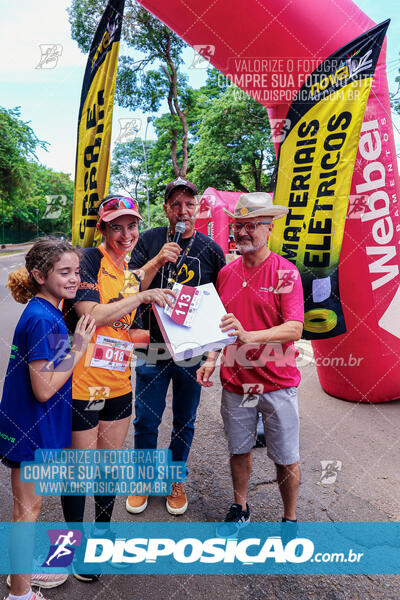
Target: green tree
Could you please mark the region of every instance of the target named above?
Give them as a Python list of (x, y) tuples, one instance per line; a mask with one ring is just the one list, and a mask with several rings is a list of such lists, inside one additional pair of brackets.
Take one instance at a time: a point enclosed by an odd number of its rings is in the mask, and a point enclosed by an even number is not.
[[(137, 57), (121, 56), (119, 63), (116, 90), (116, 97), (119, 105), (135, 110), (140, 107), (146, 112), (158, 111), (163, 100), (167, 100), (170, 116), (165, 132), (167, 137), (174, 175), (186, 176), (188, 161), (188, 133), (187, 114), (193, 101), (193, 94), (187, 83), (187, 79), (178, 71), (183, 61), (181, 55), (185, 42), (134, 1), (127, 1), (124, 14), (123, 38), (129, 47), (136, 51)], [(88, 52), (98, 22), (106, 4), (106, 0), (73, 0), (71, 6), (68, 10), (72, 36), (83, 52)]]
[(61, 234), (69, 237), (71, 233), (72, 205), (73, 201), (73, 182), (68, 174), (57, 172), (40, 164), (32, 162), (26, 162), (26, 187), (19, 188), (13, 196), (12, 202), (7, 205), (7, 211), (2, 212), (2, 223), (8, 228), (21, 233), (30, 231), (32, 239), (36, 234), (38, 224), (40, 234)]
[[(200, 190), (212, 185), (220, 188), (246, 191), (267, 190), (274, 163), (274, 153), (270, 140), (269, 125), (266, 110), (252, 99), (235, 88), (235, 92), (227, 87), (220, 73), (214, 69), (209, 69), (206, 85), (197, 90), (192, 90), (192, 106), (188, 116), (189, 136), (188, 145), (190, 157), (187, 176), (198, 184)], [(149, 180), (148, 179), (152, 226), (165, 224), (164, 212), (162, 208), (165, 185), (175, 176), (170, 158), (168, 144), (168, 128), (171, 116), (165, 113), (153, 122), (158, 139), (148, 145), (147, 153)], [(140, 180), (144, 171), (144, 162), (141, 139), (137, 139), (133, 142), (116, 145), (111, 168), (111, 188), (116, 189), (124, 189), (133, 196), (137, 194), (139, 200), (145, 197), (145, 189), (140, 193)]]
[(40, 147), (46, 148), (46, 142), (40, 141), (28, 123), (24, 122), (20, 119), (20, 111), (19, 107), (8, 110), (0, 106), (0, 196), (1, 200), (6, 200), (9, 204), (13, 205), (25, 195), (29, 192), (29, 174), (30, 164), (29, 160), (36, 157), (35, 150)]
[[(275, 163), (266, 109), (236, 88), (227, 85), (225, 80), (216, 69), (209, 69), (206, 85), (198, 90), (192, 89), (181, 72), (183, 41), (149, 13), (132, 0), (126, 0), (122, 37), (135, 56), (120, 56), (115, 97), (120, 105), (134, 110), (138, 108), (148, 112), (158, 111), (165, 99), (170, 111), (153, 120), (157, 140), (148, 154), (149, 170), (149, 190), (151, 211), (161, 212), (163, 191), (167, 182), (178, 175), (193, 179), (201, 189), (211, 185), (224, 189), (249, 190), (266, 190)], [(69, 13), (72, 35), (84, 52), (88, 52), (98, 22), (106, 4), (106, 0), (73, 0)], [(139, 194), (142, 169), (139, 142), (137, 139), (136, 147), (117, 150), (112, 166), (112, 182), (119, 180), (123, 187)], [(134, 156), (128, 160), (134, 150), (137, 162), (132, 162)]]
[(31, 231), (32, 237), (36, 234), (36, 225), (39, 218), (41, 231), (49, 233), (56, 231), (63, 232), (68, 235), (71, 229), (71, 219), (73, 195), (73, 182), (69, 175), (57, 172), (37, 163), (36, 150), (40, 148), (46, 148), (47, 143), (39, 140), (31, 127), (20, 119), (20, 108), (8, 109), (0, 107), (0, 197), (1, 241), (5, 240), (5, 230)]
[[(199, 141), (199, 128), (209, 104), (226, 90), (226, 86), (220, 82), (220, 72), (211, 67), (208, 71), (206, 85), (197, 90), (188, 88), (186, 97), (188, 134), (188, 148), (189, 158), (193, 147)], [(152, 183), (150, 184), (153, 189), (154, 196), (158, 198), (163, 197), (164, 190), (167, 183), (176, 177), (170, 157), (169, 142), (171, 135), (170, 129), (173, 125), (171, 115), (167, 112), (153, 121), (157, 139), (151, 153), (152, 173)], [(189, 179), (193, 179), (193, 165), (189, 159), (186, 175)], [(182, 160), (182, 149), (177, 152), (178, 162)], [(182, 148), (179, 141), (181, 137), (178, 137), (178, 148)]]
[[(110, 191), (128, 194), (139, 202), (140, 210), (146, 224), (147, 224), (147, 195), (145, 162), (143, 148), (143, 142), (139, 137), (132, 141), (115, 145), (110, 171)], [(159, 157), (158, 148), (158, 142), (146, 141), (147, 170), (148, 174), (147, 184), (149, 193), (150, 217), (152, 226), (164, 225), (166, 221), (162, 207), (165, 184), (163, 170), (159, 171), (160, 163), (155, 159)]]
[(26, 221), (31, 222), (33, 210), (36, 218), (36, 209), (40, 209), (38, 215), (41, 233), (55, 233), (62, 234), (68, 237), (71, 235), (72, 223), (72, 212), (74, 184), (69, 174), (55, 171), (42, 165), (31, 163), (30, 167), (31, 189), (27, 205), (27, 216)]
[[(397, 88), (395, 92), (391, 93), (390, 96), (392, 110), (393, 110), (399, 114), (400, 114), (400, 74), (395, 78), (396, 85), (397, 83)], [(400, 69), (399, 72), (400, 73)]]
[(260, 191), (267, 190), (275, 162), (275, 157), (271, 139), (270, 128), (266, 108), (235, 86), (230, 86), (221, 94), (216, 94), (203, 105), (201, 122), (198, 129), (198, 141), (192, 148), (189, 167), (193, 173), (193, 177), (200, 188), (211, 186), (221, 189), (243, 191)]
[(0, 106), (0, 198), (1, 242), (5, 242), (5, 231), (9, 231), (13, 227), (29, 229), (28, 222), (32, 227), (36, 220), (36, 213), (37, 203), (32, 196), (32, 161), (36, 159), (36, 148), (46, 148), (46, 142), (39, 140), (31, 127), (20, 118), (20, 108), (6, 109)]
[[(121, 193), (125, 193), (136, 199), (139, 202), (146, 197), (146, 173), (144, 151), (144, 143), (139, 137), (132, 141), (121, 143), (116, 143), (113, 152), (113, 158), (110, 169), (110, 191), (118, 190)], [(153, 177), (153, 172), (151, 158), (155, 141), (146, 141), (146, 152), (148, 167), (149, 179)]]

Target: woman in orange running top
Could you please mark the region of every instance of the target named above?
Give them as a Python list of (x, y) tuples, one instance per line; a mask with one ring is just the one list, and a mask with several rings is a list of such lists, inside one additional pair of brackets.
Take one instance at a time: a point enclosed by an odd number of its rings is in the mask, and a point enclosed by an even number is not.
[[(154, 302), (161, 306), (171, 303), (172, 291), (156, 289), (140, 292), (140, 274), (128, 270), (125, 258), (132, 250), (138, 240), (140, 215), (137, 204), (133, 199), (117, 195), (110, 195), (99, 206), (99, 218), (97, 226), (103, 237), (103, 243), (98, 247), (85, 249), (81, 267), (81, 281), (75, 300), (74, 308), (78, 317), (82, 314), (89, 314), (96, 320), (96, 330), (88, 350), (76, 368), (73, 379), (72, 392), (72, 447), (78, 449), (122, 449), (128, 429), (132, 408), (132, 396), (130, 364), (133, 347), (133, 334), (132, 323), (137, 307), (142, 303), (148, 304)], [(95, 536), (109, 528), (115, 496), (95, 496)], [(62, 501), (64, 516), (67, 522), (83, 522), (85, 496), (63, 496)], [(87, 582), (97, 581), (99, 575), (74, 574), (79, 580)]]

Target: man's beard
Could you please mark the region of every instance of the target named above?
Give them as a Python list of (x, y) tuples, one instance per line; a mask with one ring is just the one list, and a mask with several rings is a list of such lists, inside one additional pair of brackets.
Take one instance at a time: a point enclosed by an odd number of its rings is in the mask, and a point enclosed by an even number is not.
[(258, 243), (254, 243), (250, 238), (245, 239), (247, 240), (239, 241), (237, 243), (237, 248), (241, 254), (251, 253), (255, 253), (256, 252), (266, 245), (266, 243), (264, 240), (260, 240)]

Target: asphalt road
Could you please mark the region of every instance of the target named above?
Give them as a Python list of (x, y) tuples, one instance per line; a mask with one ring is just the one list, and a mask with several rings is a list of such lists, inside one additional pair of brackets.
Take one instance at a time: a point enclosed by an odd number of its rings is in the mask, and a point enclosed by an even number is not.
[(13, 300), (9, 291), (6, 287), (9, 273), (20, 266), (24, 265), (24, 254), (11, 254), (13, 255), (0, 256), (0, 375), (2, 384), (8, 363), (10, 352), (10, 348), (15, 326), (19, 317), (23, 311), (24, 307)]
[[(320, 389), (309, 344), (303, 344), (305, 350), (301, 363), (302, 381), (299, 392), (301, 423), (301, 462), (302, 478), (298, 506), (298, 519), (304, 521), (400, 521), (399, 426), (400, 402), (369, 406), (344, 402), (328, 396)], [(106, 575), (96, 584), (82, 584), (72, 577), (61, 587), (44, 593), (47, 599), (68, 600), (73, 596), (96, 600), (210, 600), (265, 600), (400, 600), (400, 576), (355, 575), (309, 576), (287, 575), (264, 576), (202, 575), (121, 575)], [(190, 505), (186, 514), (178, 518), (185, 521), (221, 521), (232, 501), (227, 447), (219, 414), (220, 386), (216, 375), (214, 387), (203, 391), (195, 437), (188, 465), (190, 471), (186, 487)], [(255, 449), (249, 496), (254, 521), (280, 521), (281, 505), (273, 467), (264, 449)], [(8, 359), (13, 330), (23, 307), (14, 302), (5, 288), (8, 272), (23, 262), (22, 254), (0, 257), (0, 368), (3, 381)], [(153, 497), (144, 513), (135, 517), (125, 512), (125, 497), (117, 499), (113, 517), (115, 521), (160, 521), (160, 534), (163, 522), (177, 520), (166, 512), (164, 498)], [(10, 521), (12, 501), (9, 485), (9, 471), (0, 466), (0, 517), (2, 521)], [(62, 521), (62, 514), (58, 497), (45, 497), (41, 521)], [(321, 484), (321, 461), (341, 461), (341, 468), (333, 484)], [(169, 402), (160, 433), (160, 447), (167, 447), (171, 415)], [(87, 520), (93, 519), (93, 500), (87, 502)], [(132, 429), (128, 433), (127, 446), (132, 448), (133, 434)], [(1, 577), (3, 588), (6, 595), (5, 577)]]

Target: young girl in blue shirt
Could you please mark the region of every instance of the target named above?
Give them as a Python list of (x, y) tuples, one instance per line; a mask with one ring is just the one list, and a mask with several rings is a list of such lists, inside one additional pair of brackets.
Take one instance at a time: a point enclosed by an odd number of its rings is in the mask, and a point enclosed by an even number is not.
[[(78, 250), (65, 241), (49, 238), (38, 240), (28, 252), (25, 259), (26, 267), (10, 273), (7, 285), (16, 301), (27, 305), (15, 329), (0, 407), (0, 450), (1, 462), (11, 469), (11, 483), (13, 498), (13, 522), (36, 522), (41, 506), (41, 497), (36, 495), (33, 482), (21, 481), (21, 461), (33, 461), (35, 450), (50, 448), (65, 448), (71, 445), (72, 418), (71, 399), (71, 377), (74, 368), (85, 352), (95, 329), (95, 321), (88, 315), (82, 316), (77, 325), (71, 347), (69, 343), (68, 334), (59, 306), (62, 299), (74, 299), (80, 281), (79, 270), (80, 255)], [(8, 600), (45, 600), (40, 592), (32, 592), (31, 585), (47, 588), (59, 586), (67, 579), (67, 575), (51, 574), (22, 575), (15, 574), (8, 577), (7, 582), (11, 588)], [(33, 556), (33, 540), (24, 539), (23, 556)]]

